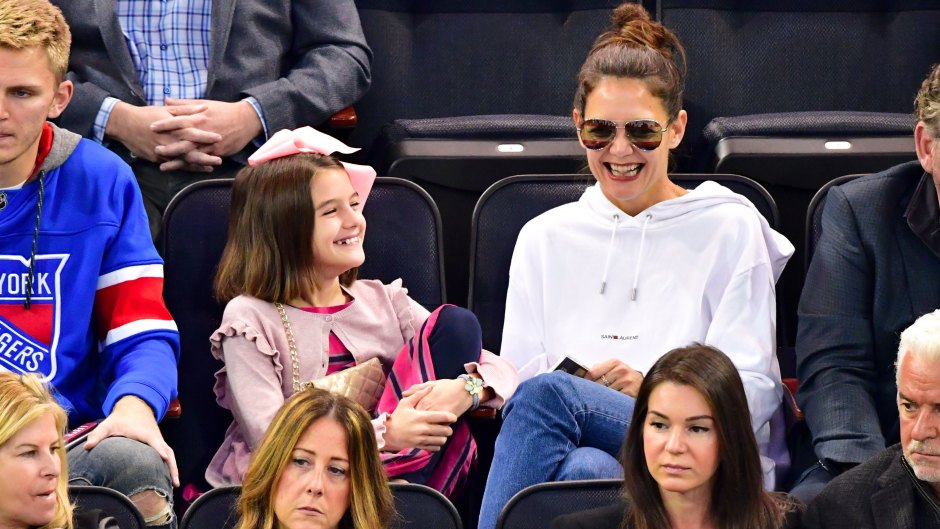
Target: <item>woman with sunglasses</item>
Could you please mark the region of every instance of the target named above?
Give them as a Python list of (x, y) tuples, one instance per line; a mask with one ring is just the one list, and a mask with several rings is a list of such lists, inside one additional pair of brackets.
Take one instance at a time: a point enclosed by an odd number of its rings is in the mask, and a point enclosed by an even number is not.
[[(558, 207), (532, 220), (520, 232), (512, 260), (501, 353), (518, 368), (524, 381), (506, 407), (481, 512), (481, 529), (494, 528), (498, 513), (513, 494), (530, 485), (546, 481), (620, 476), (621, 470), (615, 458), (629, 424), (636, 395), (645, 371), (666, 351), (696, 340), (725, 350), (741, 373), (749, 400), (752, 424), (763, 454), (768, 455), (771, 417), (781, 417), (782, 388), (775, 353), (775, 283), (794, 247), (771, 228), (748, 200), (711, 181), (688, 191), (668, 179), (669, 152), (682, 141), (688, 116), (681, 103), (685, 77), (685, 53), (678, 39), (636, 4), (623, 4), (613, 12), (614, 28), (598, 37), (579, 74), (572, 115), (595, 182), (577, 202)], [(567, 356), (586, 367), (584, 379), (551, 369)], [(774, 460), (764, 458), (765, 480), (772, 486)]]

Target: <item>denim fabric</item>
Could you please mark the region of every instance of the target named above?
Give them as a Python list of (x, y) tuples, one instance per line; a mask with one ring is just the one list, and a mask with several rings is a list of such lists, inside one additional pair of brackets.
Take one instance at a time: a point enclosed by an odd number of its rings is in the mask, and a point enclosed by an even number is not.
[[(500, 511), (513, 495), (530, 485), (567, 478), (584, 476), (585, 469), (599, 461), (606, 466), (615, 461), (632, 417), (634, 399), (596, 383), (558, 371), (537, 376), (522, 383), (504, 409), (504, 422), (496, 441), (494, 457), (483, 499), (479, 529), (493, 529)], [(619, 477), (621, 469), (608, 467), (607, 471), (597, 469), (591, 477)], [(599, 457), (598, 451), (610, 456), (608, 460)], [(586, 446), (597, 450), (577, 450)]]
[[(129, 497), (143, 491), (152, 490), (166, 497), (172, 508), (173, 493), (168, 466), (149, 445), (123, 437), (110, 437), (103, 440), (92, 450), (86, 451), (83, 444), (72, 448), (68, 451), (69, 484), (102, 486), (113, 489)], [(168, 529), (177, 529), (175, 513), (168, 524), (153, 527), (164, 527)]]

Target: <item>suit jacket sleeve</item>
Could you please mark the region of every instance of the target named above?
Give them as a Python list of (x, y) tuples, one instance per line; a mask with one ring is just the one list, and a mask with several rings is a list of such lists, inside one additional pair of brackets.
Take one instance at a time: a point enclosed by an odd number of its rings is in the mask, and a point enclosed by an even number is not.
[(883, 450), (885, 443), (880, 427), (874, 399), (874, 385), (877, 380), (877, 363), (875, 358), (872, 315), (875, 271), (872, 261), (861, 241), (858, 218), (842, 189), (835, 187), (829, 192), (822, 215), (822, 230), (805, 283), (799, 307), (799, 327), (796, 346), (800, 384), (798, 401), (805, 414), (812, 435), (816, 453), (820, 459), (838, 462), (862, 462)]
[(261, 104), (269, 134), (285, 128), (292, 129), (305, 124), (324, 122), (335, 112), (359, 100), (369, 87), (371, 80), (370, 74), (371, 52), (367, 45), (353, 0), (292, 0), (291, 13), (293, 29), (292, 66), (282, 77), (243, 89), (244, 94), (255, 97)]

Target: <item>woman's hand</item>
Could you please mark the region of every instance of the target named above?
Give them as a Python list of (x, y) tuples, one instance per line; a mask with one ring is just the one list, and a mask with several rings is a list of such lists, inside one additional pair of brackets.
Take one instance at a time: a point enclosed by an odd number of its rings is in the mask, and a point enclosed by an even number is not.
[(632, 397), (636, 397), (640, 386), (643, 380), (643, 375), (618, 359), (612, 358), (594, 365), (590, 368), (585, 376), (586, 379), (597, 382)]
[(421, 391), (430, 390), (416, 402), (415, 408), (419, 410), (427, 410), (448, 411), (459, 417), (471, 408), (473, 401), (472, 397), (465, 388), (466, 380), (459, 379), (446, 379), (431, 381), (413, 385), (404, 392), (403, 396), (407, 397)]
[(453, 432), (449, 425), (457, 421), (457, 416), (449, 411), (431, 410), (418, 410), (414, 406), (431, 392), (431, 388), (425, 388), (406, 394), (392, 413), (386, 420), (386, 431), (384, 435), (385, 445), (382, 450), (396, 452), (404, 449), (417, 448), (433, 452), (439, 451)]

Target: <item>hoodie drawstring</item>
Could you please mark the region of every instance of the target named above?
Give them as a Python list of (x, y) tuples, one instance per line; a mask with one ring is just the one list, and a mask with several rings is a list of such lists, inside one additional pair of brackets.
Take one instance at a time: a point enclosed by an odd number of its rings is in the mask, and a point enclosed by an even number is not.
[(614, 244), (617, 230), (620, 220), (620, 215), (614, 215), (613, 217), (614, 223), (611, 232), (607, 255), (604, 268), (600, 290), (600, 294), (603, 295), (606, 289), (606, 280), (608, 276), (609, 268), (611, 261), (614, 248)]
[(642, 227), (639, 247), (631, 296), (631, 300), (635, 301), (637, 297), (638, 282), (643, 255), (645, 240), (646, 230), (648, 223), (652, 218), (652, 214), (646, 214)]
[(39, 187), (36, 218), (32, 242), (26, 287), (26, 297), (24, 303), (24, 309), (29, 310), (31, 306), (31, 293), (33, 286), (33, 281), (36, 253), (37, 248), (44, 193), (44, 171), (42, 169), (39, 174)]

